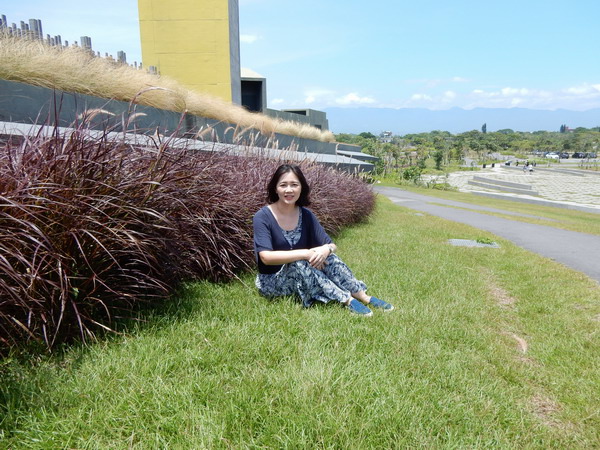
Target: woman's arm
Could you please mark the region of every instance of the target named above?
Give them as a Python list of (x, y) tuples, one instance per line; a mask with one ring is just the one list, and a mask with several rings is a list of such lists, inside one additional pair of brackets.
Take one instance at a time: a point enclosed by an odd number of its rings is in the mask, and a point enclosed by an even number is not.
[(294, 250), (276, 250), (268, 251), (270, 250), (261, 251), (258, 253), (261, 260), (265, 265), (280, 265), (301, 260), (310, 260), (310, 258), (314, 252), (308, 249), (298, 249)]
[(337, 247), (332, 243), (308, 249), (285, 250), (271, 251), (263, 251), (259, 252), (259, 256), (265, 265), (280, 265), (301, 260), (306, 260), (314, 267), (320, 270), (323, 268), (326, 263), (326, 258), (335, 251)]

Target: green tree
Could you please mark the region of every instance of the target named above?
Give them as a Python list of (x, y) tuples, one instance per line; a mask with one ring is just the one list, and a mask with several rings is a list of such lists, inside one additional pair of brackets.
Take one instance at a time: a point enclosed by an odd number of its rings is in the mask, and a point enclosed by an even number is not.
[(437, 170), (441, 170), (442, 163), (444, 158), (444, 154), (443, 150), (439, 149), (433, 153), (433, 158), (435, 162), (435, 166)]
[(359, 136), (365, 139), (374, 139), (376, 140), (377, 138), (373, 133), (369, 132), (363, 132), (359, 134)]

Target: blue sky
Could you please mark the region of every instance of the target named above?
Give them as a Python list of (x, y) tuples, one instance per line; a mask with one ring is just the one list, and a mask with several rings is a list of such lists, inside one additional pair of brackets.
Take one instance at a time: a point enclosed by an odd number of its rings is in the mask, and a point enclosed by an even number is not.
[[(335, 106), (349, 107), (358, 106), (399, 108), (410, 107), (437, 109), (486, 107), (584, 110), (600, 107), (600, 28), (597, 24), (600, 8), (599, 0), (519, 0), (487, 1), (461, 0), (422, 0), (418, 2), (401, 0), (294, 0), (240, 0), (241, 64), (267, 77), (268, 106), (279, 109), (301, 107), (320, 109)], [(45, 33), (62, 35), (63, 39), (79, 41), (81, 35), (91, 35), (94, 49), (116, 55), (117, 50), (125, 50), (130, 62), (141, 59), (137, 15), (137, 0), (87, 0), (84, 8), (81, 0), (31, 1), (4, 0), (0, 6), (0, 13), (7, 15), (9, 23), (36, 17), (42, 20)]]

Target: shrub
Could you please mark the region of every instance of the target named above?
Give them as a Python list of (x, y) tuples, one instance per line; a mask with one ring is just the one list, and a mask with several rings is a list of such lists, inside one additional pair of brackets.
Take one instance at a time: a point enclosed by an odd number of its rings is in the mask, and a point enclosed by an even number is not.
[[(111, 329), (116, 318), (130, 315), (140, 302), (163, 300), (180, 281), (197, 279), (228, 280), (254, 264), (251, 215), (265, 203), (267, 181), (280, 162), (257, 157), (238, 157), (224, 153), (173, 148), (170, 141), (159, 142), (151, 148), (128, 144), (125, 139), (112, 140), (105, 134), (93, 138), (82, 124), (70, 134), (61, 135), (56, 129), (50, 137), (40, 135), (22, 140), (8, 139), (0, 156), (0, 341), (5, 347), (25, 339), (40, 341), (50, 346), (78, 335), (84, 340), (100, 329)], [(355, 177), (305, 162), (303, 167), (313, 190), (313, 209), (330, 233), (362, 219), (373, 210), (374, 194), (367, 185)]]
[(422, 172), (422, 169), (418, 166), (412, 166), (405, 168), (402, 173), (402, 179), (404, 180), (411, 181), (416, 184), (419, 180), (421, 176)]

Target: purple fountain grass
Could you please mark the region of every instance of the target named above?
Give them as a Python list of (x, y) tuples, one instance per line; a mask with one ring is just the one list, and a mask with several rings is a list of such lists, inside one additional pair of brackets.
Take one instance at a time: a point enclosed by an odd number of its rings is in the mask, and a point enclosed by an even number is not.
[[(253, 267), (252, 234), (252, 216), (265, 202), (265, 185), (279, 162), (258, 157), (239, 157), (218, 152), (203, 152), (170, 147), (168, 139), (152, 148), (129, 145), (123, 140), (108, 139), (108, 133), (94, 138), (81, 123), (72, 134), (25, 138), (19, 144), (13, 138), (3, 144), (0, 156), (0, 340), (4, 348), (29, 339), (45, 343), (49, 347), (77, 336), (86, 341), (98, 330), (113, 328), (115, 318), (131, 316), (140, 302), (164, 300), (182, 280), (227, 280)], [(368, 186), (357, 178), (314, 164), (304, 163), (303, 168), (313, 189), (313, 207), (330, 233), (367, 216), (374, 207), (374, 194)]]

